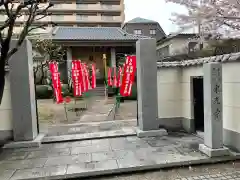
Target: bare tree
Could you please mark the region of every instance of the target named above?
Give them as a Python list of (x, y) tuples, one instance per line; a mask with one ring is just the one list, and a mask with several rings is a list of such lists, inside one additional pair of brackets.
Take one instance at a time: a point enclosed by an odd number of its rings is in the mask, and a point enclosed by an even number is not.
[(45, 75), (45, 69), (48, 67), (49, 63), (49, 62), (54, 61), (60, 63), (60, 64), (65, 62), (64, 57), (66, 52), (64, 48), (59, 44), (53, 42), (52, 39), (48, 38), (46, 39), (39, 37), (40, 38), (35, 38), (31, 40), (32, 44), (34, 49), (39, 52), (42, 56), (43, 57), (42, 60), (35, 62), (34, 71), (35, 78), (39, 70), (41, 75), (40, 82), (42, 85)]
[[(30, 32), (36, 29), (43, 28), (47, 25), (45, 24), (37, 25), (33, 27), (33, 23), (38, 20), (42, 19), (49, 15), (47, 10), (54, 5), (53, 4), (45, 2), (41, 0), (24, 0), (20, 1), (8, 0), (0, 0), (0, 7), (4, 9), (4, 13), (5, 13), (7, 17), (5, 21), (0, 27), (0, 42), (1, 46), (0, 65), (0, 104), (2, 101), (3, 93), (5, 82), (5, 67), (10, 57), (15, 53), (16, 53), (26, 37)], [(16, 39), (17, 39), (16, 44), (11, 49), (11, 41), (14, 36), (14, 28), (16, 24), (17, 19), (24, 16), (25, 20), (22, 25), (22, 29)]]

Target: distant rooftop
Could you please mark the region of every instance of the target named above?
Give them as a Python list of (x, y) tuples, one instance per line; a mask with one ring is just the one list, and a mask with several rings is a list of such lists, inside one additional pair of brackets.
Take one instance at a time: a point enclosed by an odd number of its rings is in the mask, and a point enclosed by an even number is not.
[(149, 37), (130, 34), (129, 34), (120, 28), (116, 27), (58, 27), (53, 31), (53, 36), (51, 37), (55, 40), (76, 40), (95, 41), (136, 41), (139, 39), (143, 38), (147, 38)]
[(128, 24), (133, 23), (131, 24), (136, 23), (159, 23), (157, 21), (149, 20), (150, 19), (146, 19), (139, 17), (137, 17), (125, 23), (126, 24), (127, 23)]

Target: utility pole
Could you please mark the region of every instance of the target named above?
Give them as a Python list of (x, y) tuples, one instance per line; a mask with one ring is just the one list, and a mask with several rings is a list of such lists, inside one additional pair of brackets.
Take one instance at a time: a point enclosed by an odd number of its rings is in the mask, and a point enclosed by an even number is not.
[(197, 19), (198, 32), (199, 42), (199, 50), (201, 50), (203, 45), (203, 38), (204, 38), (202, 33), (201, 30), (201, 22), (200, 9), (202, 5), (202, 0), (199, 0), (199, 3)]

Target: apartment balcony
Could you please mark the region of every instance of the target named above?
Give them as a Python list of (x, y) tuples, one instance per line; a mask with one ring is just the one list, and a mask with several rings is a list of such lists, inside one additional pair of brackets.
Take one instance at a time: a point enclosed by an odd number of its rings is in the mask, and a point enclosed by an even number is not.
[[(38, 24), (39, 23), (43, 24), (44, 23), (46, 24), (50, 22), (59, 23), (70, 23), (68, 24), (77, 23), (116, 23), (122, 23), (123, 21), (123, 20), (122, 16), (96, 16), (78, 15), (51, 15), (53, 16), (49, 16), (42, 18), (42, 16), (40, 16), (36, 17), (34, 24)], [(18, 24), (27, 20), (27, 16), (23, 16), (17, 19)], [(5, 21), (7, 17), (5, 16), (0, 16), (0, 22), (2, 22), (3, 23)]]
[[(53, 4), (55, 5), (48, 10), (49, 11), (70, 11), (79, 12), (83, 11), (90, 12), (119, 12), (123, 11), (124, 7), (123, 9), (121, 5), (113, 5), (99, 4), (101, 3), (95, 4), (77, 4), (74, 3), (70, 4)], [(14, 5), (13, 9), (16, 9), (18, 7), (19, 3), (14, 3)], [(41, 4), (41, 7), (43, 7), (47, 6), (47, 4)], [(0, 9), (4, 9), (3, 5), (2, 7), (1, 5)], [(25, 10), (27, 10), (26, 8)]]
[(122, 20), (121, 16), (76, 16), (76, 21), (82, 23), (88, 22), (91, 23), (121, 23), (122, 21)]
[(119, 5), (112, 5), (94, 4), (56, 4), (51, 8), (50, 7), (49, 11), (61, 11), (81, 12), (121, 12), (122, 10), (121, 6)]
[[(8, 15), (0, 15), (0, 22), (2, 22), (2, 23), (6, 21), (8, 17), (6, 16)], [(27, 18), (25, 16), (21, 16), (21, 17), (16, 18), (16, 22), (21, 22), (25, 20)]]

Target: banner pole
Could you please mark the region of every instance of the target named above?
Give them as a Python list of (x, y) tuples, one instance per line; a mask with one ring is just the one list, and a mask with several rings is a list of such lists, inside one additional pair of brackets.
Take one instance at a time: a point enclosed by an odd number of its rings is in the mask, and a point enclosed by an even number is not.
[(105, 85), (105, 92), (104, 90), (105, 96), (105, 102), (106, 104), (108, 100), (107, 89), (107, 69), (106, 58), (106, 54), (103, 54), (103, 61), (104, 71)]

